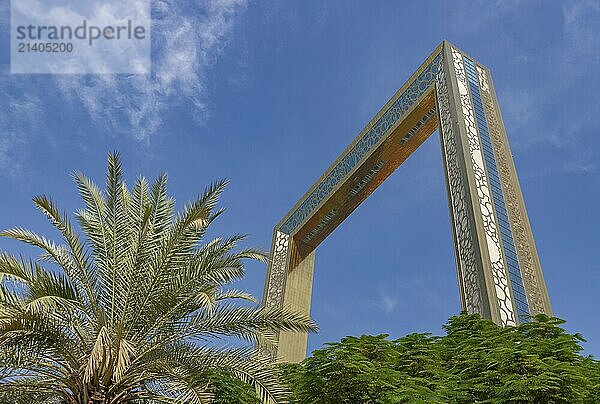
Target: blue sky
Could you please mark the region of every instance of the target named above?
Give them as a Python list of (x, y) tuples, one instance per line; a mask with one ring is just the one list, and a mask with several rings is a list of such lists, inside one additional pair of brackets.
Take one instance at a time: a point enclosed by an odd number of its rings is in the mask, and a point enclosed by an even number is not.
[[(170, 191), (181, 204), (198, 194), (209, 182), (226, 176), (232, 181), (221, 202), (228, 210), (215, 226), (215, 234), (249, 233), (249, 244), (268, 249), (273, 227), (441, 41), (446, 38), (491, 68), (555, 314), (567, 320), (569, 330), (581, 332), (588, 340), (585, 351), (600, 357), (600, 235), (599, 99), (600, 79), (600, 3), (593, 1), (451, 1), (386, 2), (328, 1), (249, 2), (243, 1), (153, 1), (153, 76), (87, 76), (9, 75), (9, 1), (0, 0), (0, 228), (22, 225), (53, 236), (48, 225), (29, 202), (34, 194), (50, 194), (70, 213), (81, 205), (68, 173), (79, 169), (102, 183), (108, 151), (121, 151), (130, 182), (139, 172), (151, 178), (163, 170), (170, 174)], [(309, 339), (309, 350), (347, 335), (385, 333), (397, 336), (412, 332), (441, 332), (441, 325), (460, 308), (439, 141), (436, 133), (318, 248), (312, 313), (322, 331)], [(241, 286), (261, 297), (266, 267), (252, 263)], [(16, 244), (0, 239), (0, 249), (22, 251)]]

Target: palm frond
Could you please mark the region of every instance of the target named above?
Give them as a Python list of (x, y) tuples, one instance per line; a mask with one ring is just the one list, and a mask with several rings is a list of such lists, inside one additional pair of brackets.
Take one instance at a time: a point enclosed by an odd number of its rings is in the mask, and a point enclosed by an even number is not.
[[(108, 156), (105, 190), (100, 190), (92, 180), (79, 173), (72, 174), (85, 206), (74, 214), (80, 230), (76, 229), (51, 199), (45, 196), (36, 196), (33, 202), (59, 232), (62, 240), (58, 243), (27, 229), (17, 227), (0, 232), (0, 236), (9, 237), (39, 248), (41, 260), (26, 260), (0, 251), (0, 402), (53, 402), (212, 403), (215, 386), (214, 375), (221, 371), (233, 375), (254, 388), (265, 403), (284, 403), (287, 393), (278, 382), (273, 365), (256, 353), (256, 349), (271, 349), (277, 332), (310, 332), (318, 329), (309, 316), (286, 309), (267, 308), (247, 304), (256, 302), (253, 296), (230, 285), (244, 277), (246, 260), (266, 262), (266, 254), (258, 249), (244, 247), (246, 235), (205, 239), (207, 232), (224, 210), (217, 205), (228, 181), (222, 180), (209, 186), (175, 215), (175, 201), (167, 194), (167, 177), (164, 173), (151, 183), (139, 176), (130, 191), (123, 179), (123, 169), (118, 152)], [(223, 341), (235, 341), (236, 347), (222, 346)]]
[(70, 278), (77, 288), (81, 289), (90, 303), (95, 301), (93, 290), (94, 286), (93, 274), (89, 273), (90, 268), (88, 255), (86, 251), (86, 247), (80, 240), (79, 236), (75, 231), (66, 215), (61, 214), (60, 211), (50, 198), (42, 195), (32, 198), (35, 204), (41, 212), (45, 214), (51, 222), (61, 233), (69, 248), (69, 252), (74, 266), (65, 268)]

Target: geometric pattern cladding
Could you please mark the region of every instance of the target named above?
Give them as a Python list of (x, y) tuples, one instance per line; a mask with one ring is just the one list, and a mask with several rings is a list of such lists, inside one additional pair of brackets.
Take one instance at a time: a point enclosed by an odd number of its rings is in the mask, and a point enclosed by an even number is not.
[(377, 121), (360, 139), (343, 158), (327, 175), (286, 221), (280, 229), (284, 232), (291, 234), (297, 227), (332, 191), (336, 185), (342, 181), (362, 159), (383, 137), (394, 124), (401, 119), (410, 108), (431, 85), (434, 81), (441, 61), (441, 55), (439, 53), (392, 105), (386, 111)]
[[(444, 40), (314, 185), (309, 190), (275, 228), (263, 302), (267, 306), (290, 306), (309, 314), (314, 251), (320, 243), (410, 155), (426, 138), (439, 129), (455, 251), (456, 266), (462, 309), (470, 313), (477, 313), (501, 325), (512, 326), (528, 321), (534, 314), (553, 314), (527, 214), (489, 69)], [(280, 344), (272, 354), (279, 361), (301, 361), (305, 356), (307, 334), (285, 335), (285, 343)], [(289, 279), (294, 279), (292, 287), (287, 285)]]

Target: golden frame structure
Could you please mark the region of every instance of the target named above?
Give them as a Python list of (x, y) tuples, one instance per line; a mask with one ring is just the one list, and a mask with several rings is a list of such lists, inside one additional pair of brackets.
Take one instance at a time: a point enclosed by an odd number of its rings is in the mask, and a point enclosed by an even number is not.
[[(281, 221), (275, 226), (263, 301), (266, 307), (285, 306), (306, 314), (310, 312), (315, 253), (318, 245), (438, 128), (440, 133), (462, 309), (470, 313), (478, 313), (500, 325), (514, 326), (539, 313), (553, 314), (526, 210), (489, 69), (444, 40)], [(277, 336), (278, 344), (272, 355), (277, 361), (298, 362), (306, 357), (307, 333), (282, 332)]]

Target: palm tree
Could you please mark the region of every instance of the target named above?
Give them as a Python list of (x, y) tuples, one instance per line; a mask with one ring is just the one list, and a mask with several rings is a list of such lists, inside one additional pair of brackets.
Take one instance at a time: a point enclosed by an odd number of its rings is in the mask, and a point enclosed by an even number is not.
[(174, 201), (166, 192), (167, 176), (162, 174), (150, 185), (140, 176), (131, 191), (124, 184), (119, 155), (109, 154), (106, 187), (104, 193), (89, 179), (78, 172), (73, 176), (85, 205), (75, 216), (84, 238), (48, 197), (34, 197), (35, 204), (61, 233), (64, 242), (57, 244), (31, 231), (19, 227), (4, 231), (0, 235), (21, 241), (39, 248), (42, 253), (38, 259), (30, 260), (0, 252), (0, 401), (14, 403), (124, 403), (129, 402), (184, 403), (211, 403), (214, 388), (210, 377), (217, 372), (226, 372), (253, 386), (264, 402), (285, 402), (286, 391), (278, 384), (271, 362), (256, 354), (255, 347), (268, 349), (277, 331), (314, 331), (317, 327), (308, 317), (285, 309), (269, 309), (240, 302), (254, 300), (248, 293), (226, 287), (244, 275), (243, 259), (265, 260), (264, 254), (254, 249), (240, 249), (238, 245), (244, 236), (203, 240), (208, 228), (223, 211), (215, 207), (227, 181), (215, 183), (175, 216)]

